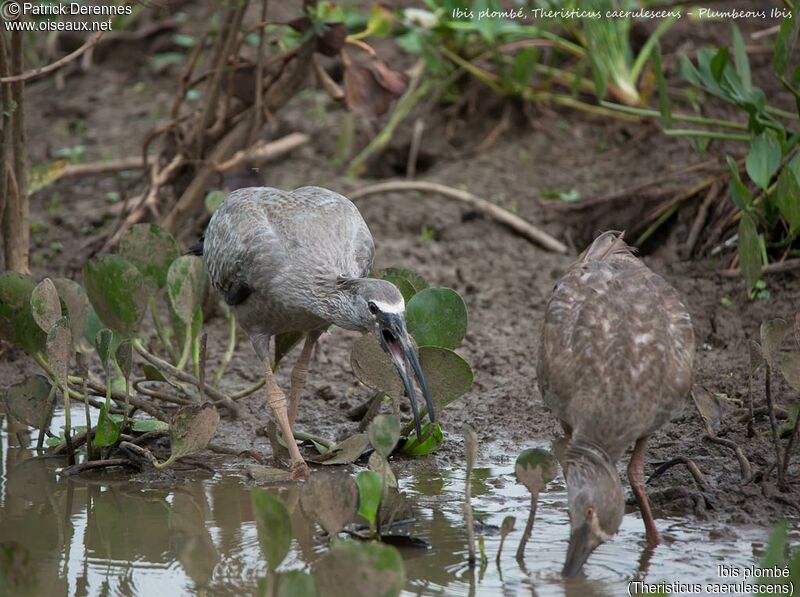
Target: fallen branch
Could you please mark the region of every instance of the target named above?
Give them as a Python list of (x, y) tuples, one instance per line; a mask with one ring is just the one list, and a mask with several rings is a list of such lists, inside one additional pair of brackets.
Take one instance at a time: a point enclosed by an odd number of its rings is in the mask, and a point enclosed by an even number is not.
[(706, 434), (705, 439), (713, 443), (727, 447), (734, 451), (740, 466), (742, 480), (742, 484), (748, 484), (752, 479), (752, 472), (750, 464), (740, 447), (734, 442), (714, 435)]
[(91, 37), (80, 47), (71, 53), (48, 65), (41, 67), (19, 74), (0, 78), (0, 83), (10, 83), (28, 81), (48, 74), (60, 69), (78, 58), (95, 45), (105, 33), (101, 31), (96, 33)]
[[(800, 258), (795, 258), (762, 266), (761, 271), (762, 274), (768, 274), (783, 273), (795, 270), (800, 268)], [(741, 270), (738, 268), (734, 269), (728, 269), (719, 271), (720, 275), (727, 278), (736, 278), (741, 276)]]
[(103, 468), (120, 467), (139, 468), (137, 464), (130, 460), (121, 458), (113, 459), (89, 461), (72, 465), (59, 470), (57, 473), (61, 476), (73, 476), (89, 470), (94, 470)]
[(79, 164), (70, 164), (66, 166), (59, 176), (59, 178), (85, 176), (103, 174), (122, 171), (143, 169), (144, 165), (142, 157), (138, 156), (106, 161), (102, 162)]
[(688, 458), (684, 457), (677, 457), (660, 465), (650, 476), (645, 482), (649, 484), (654, 479), (660, 476), (671, 468), (679, 464), (684, 464), (692, 475), (700, 490), (708, 493), (710, 489), (705, 477), (695, 462)]
[(420, 181), (391, 181), (360, 188), (349, 195), (350, 199), (357, 199), (374, 194), (403, 191), (414, 191), (436, 193), (465, 203), (486, 216), (510, 228), (527, 239), (539, 244), (547, 250), (563, 254), (568, 252), (567, 246), (538, 228), (507, 210), (469, 192), (447, 186), (439, 183)]
[(309, 142), (311, 138), (307, 135), (302, 133), (292, 133), (281, 138), (271, 142), (260, 141), (248, 148), (238, 151), (229, 159), (221, 163), (215, 165), (217, 172), (227, 172), (249, 162), (266, 162), (274, 160)]

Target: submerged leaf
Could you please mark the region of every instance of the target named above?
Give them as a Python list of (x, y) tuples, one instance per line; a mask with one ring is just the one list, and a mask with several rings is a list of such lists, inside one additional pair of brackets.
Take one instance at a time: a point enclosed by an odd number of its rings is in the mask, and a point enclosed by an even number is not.
[(313, 567), (319, 593), (328, 597), (393, 597), (400, 594), (405, 585), (405, 572), (402, 555), (395, 548), (379, 543), (362, 543), (348, 540), (336, 543)]
[(18, 345), (30, 354), (44, 354), (46, 347), (46, 332), (40, 328), (33, 316), (31, 308), (31, 298), (35, 285), (29, 277), (15, 272), (8, 271), (0, 273), (0, 338)]
[(344, 527), (354, 519), (357, 510), (359, 497), (357, 485), (350, 475), (342, 473), (319, 472), (311, 475), (310, 479), (302, 486), (301, 505), (307, 517), (315, 521), (332, 537), (336, 537)]
[(454, 349), (463, 339), (466, 333), (468, 319), (465, 303), (457, 292), (448, 288), (427, 288), (418, 293), (409, 301), (406, 311), (407, 328), (419, 346), (434, 346)]
[(49, 332), (52, 327), (55, 323), (62, 315), (61, 305), (56, 287), (50, 278), (45, 278), (32, 291), (30, 302), (33, 316), (35, 321), (43, 331)]
[(515, 475), (518, 481), (526, 487), (533, 495), (537, 495), (546, 485), (556, 477), (557, 471), (557, 467), (555, 458), (549, 451), (542, 449), (535, 448), (533, 449), (527, 449), (520, 453), (515, 464)]
[(370, 424), (368, 428), (368, 434), (370, 442), (377, 452), (385, 459), (389, 457), (400, 438), (400, 423), (397, 417), (393, 415), (378, 415)]
[(259, 541), (270, 571), (274, 572), (280, 565), (288, 554), (293, 536), (291, 518), (285, 505), (281, 499), (265, 490), (254, 488), (250, 490), (258, 533)]
[(101, 321), (107, 326), (124, 337), (135, 337), (139, 325), (146, 311), (147, 303), (147, 291), (143, 276), (132, 263), (116, 255), (103, 255), (88, 262), (84, 268), (84, 279), (87, 294)]
[(383, 481), (381, 475), (371, 470), (365, 470), (359, 472), (356, 476), (355, 480), (358, 487), (359, 499), (358, 513), (369, 523), (370, 527), (374, 526), (377, 513), (381, 498)]
[(212, 403), (208, 402), (201, 405), (190, 405), (181, 407), (172, 418), (170, 426), (171, 453), (170, 461), (204, 450), (215, 434), (219, 423), (219, 414)]
[(142, 223), (131, 226), (120, 242), (119, 255), (137, 267), (147, 282), (151, 290), (161, 288), (166, 284), (168, 271), (172, 262), (180, 256), (180, 250), (176, 241), (172, 235), (157, 224), (151, 223)]
[(50, 399), (50, 392), (52, 387), (48, 379), (40, 375), (32, 375), (22, 382), (15, 384), (8, 388), (5, 398), (6, 411), (19, 421), (27, 425), (41, 430), (46, 427), (51, 415), (54, 401)]
[(403, 447), (403, 452), (412, 456), (421, 456), (430, 454), (438, 450), (444, 443), (444, 435), (439, 425), (435, 424), (431, 431), (431, 423), (429, 422), (422, 427), (422, 442), (418, 439), (415, 432), (406, 442)]

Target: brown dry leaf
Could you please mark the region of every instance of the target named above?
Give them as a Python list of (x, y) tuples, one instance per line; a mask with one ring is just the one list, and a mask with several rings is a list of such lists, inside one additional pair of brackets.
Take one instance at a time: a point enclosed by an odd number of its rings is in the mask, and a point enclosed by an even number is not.
[(699, 385), (695, 385), (692, 390), (691, 395), (697, 409), (706, 424), (709, 431), (715, 434), (720, 429), (723, 414), (721, 404), (718, 398), (710, 393), (707, 389)]
[(342, 51), (341, 55), (344, 68), (344, 88), (346, 104), (351, 111), (372, 118), (385, 114), (393, 101), (405, 91), (408, 81), (407, 77), (402, 73), (391, 69), (384, 62), (373, 58), (366, 66), (351, 59), (347, 52)]
[(172, 450), (170, 461), (204, 450), (216, 432), (219, 421), (219, 414), (212, 403), (207, 402), (201, 405), (193, 405), (181, 407), (172, 418), (170, 426), (171, 452)]
[(339, 53), (344, 45), (345, 39), (347, 35), (347, 27), (342, 23), (325, 23), (326, 28), (324, 33), (317, 38), (317, 43), (316, 48), (318, 52), (328, 57), (332, 57)]
[(409, 79), (405, 73), (391, 69), (385, 62), (379, 59), (372, 60), (372, 70), (378, 83), (386, 90), (392, 93), (395, 97), (399, 97), (408, 89)]
[(795, 391), (800, 392), (800, 352), (793, 352), (781, 355), (779, 366), (782, 373), (787, 382)]
[(358, 433), (346, 439), (338, 444), (328, 453), (317, 458), (315, 461), (324, 465), (344, 464), (348, 464), (358, 460), (361, 456), (369, 447), (369, 439), (366, 433)]
[(345, 526), (353, 520), (357, 512), (359, 495), (357, 485), (352, 477), (346, 473), (317, 472), (312, 475), (302, 489), (301, 506), (305, 514), (311, 519), (316, 521), (331, 537), (335, 537)]

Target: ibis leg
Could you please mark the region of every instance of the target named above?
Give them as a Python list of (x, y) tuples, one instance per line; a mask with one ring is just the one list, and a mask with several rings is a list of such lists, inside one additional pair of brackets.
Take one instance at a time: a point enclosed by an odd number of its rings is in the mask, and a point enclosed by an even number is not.
[(644, 475), (644, 458), (647, 447), (647, 437), (637, 439), (627, 470), (630, 483), (645, 524), (647, 541), (649, 545), (654, 546), (660, 543), (661, 539), (656, 526), (645, 490)]
[(288, 448), (291, 461), (291, 474), (293, 478), (300, 479), (307, 478), (309, 471), (308, 467), (298, 449), (289, 420), (286, 396), (276, 382), (269, 361), (265, 365), (266, 373), (267, 400)]
[(306, 383), (308, 377), (309, 365), (314, 346), (321, 333), (318, 331), (312, 331), (307, 334), (302, 350), (294, 366), (291, 376), (291, 385), (289, 403), (289, 423), (293, 428), (296, 417), (300, 398)]

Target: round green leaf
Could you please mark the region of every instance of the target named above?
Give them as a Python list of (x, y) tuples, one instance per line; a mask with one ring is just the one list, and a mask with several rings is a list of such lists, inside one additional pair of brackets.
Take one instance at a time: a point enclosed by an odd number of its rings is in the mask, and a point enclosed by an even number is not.
[(370, 442), (375, 449), (384, 459), (388, 459), (400, 437), (400, 423), (397, 417), (393, 415), (379, 415), (368, 425), (368, 434)]
[(367, 386), (390, 396), (402, 396), (404, 387), (390, 356), (380, 347), (374, 334), (368, 333), (355, 340), (351, 354), (351, 365), (354, 373), (359, 380)]
[(15, 272), (6, 271), (0, 274), (0, 338), (18, 345), (30, 354), (44, 353), (46, 349), (46, 333), (39, 326), (33, 316), (31, 306), (31, 298), (35, 285), (29, 277)]
[(52, 387), (48, 379), (40, 375), (33, 375), (22, 382), (15, 384), (8, 388), (5, 398), (6, 410), (15, 418), (25, 424), (38, 429), (44, 429), (47, 425), (52, 409), (54, 401), (50, 399), (50, 392)]
[(265, 490), (252, 488), (251, 495), (260, 545), (267, 562), (270, 571), (275, 571), (285, 558), (289, 551), (293, 535), (291, 519), (288, 511), (282, 500)]
[(179, 257), (173, 261), (169, 268), (167, 276), (167, 289), (170, 302), (175, 313), (185, 325), (190, 326), (196, 311), (201, 308), (204, 298), (206, 279), (206, 274), (202, 260), (198, 257), (186, 255)]
[(34, 319), (43, 331), (48, 332), (54, 324), (62, 315), (61, 305), (56, 287), (50, 278), (45, 278), (32, 291), (30, 303)]
[(102, 405), (95, 432), (94, 443), (96, 447), (107, 447), (115, 444), (119, 437), (120, 433), (119, 425), (110, 417), (105, 405)]
[(537, 494), (551, 481), (556, 477), (557, 471), (556, 459), (549, 451), (542, 449), (535, 448), (523, 450), (518, 457), (515, 464), (515, 475), (518, 481), (524, 485), (533, 495)]
[(402, 268), (387, 268), (376, 272), (376, 277), (386, 280), (394, 284), (401, 292), (406, 303), (410, 301), (412, 297), (420, 291), (428, 287), (427, 283), (420, 274), (410, 269)]
[(406, 442), (403, 447), (403, 452), (411, 456), (422, 456), (430, 454), (438, 450), (444, 443), (444, 436), (439, 424), (434, 425), (432, 431), (430, 421), (422, 426), (422, 442), (418, 439), (415, 432)]
[(166, 284), (168, 271), (171, 264), (180, 254), (179, 246), (171, 234), (156, 224), (150, 223), (134, 224), (126, 233), (120, 241), (119, 255), (137, 267), (147, 281), (151, 288), (161, 288)]
[(145, 313), (147, 304), (147, 291), (143, 276), (132, 263), (116, 255), (103, 255), (88, 262), (84, 268), (84, 279), (87, 294), (101, 321), (108, 327), (125, 337), (134, 337)]
[(132, 431), (144, 433), (154, 431), (167, 431), (170, 427), (166, 422), (154, 419), (147, 419), (143, 420), (137, 420), (133, 422)]
[(319, 472), (313, 474), (302, 488), (301, 501), (302, 509), (309, 518), (316, 521), (332, 537), (336, 537), (345, 526), (352, 521), (356, 513), (358, 505), (358, 487), (350, 474)]
[(445, 348), (430, 346), (420, 346), (419, 351), (419, 358), (421, 367), (436, 407), (440, 409), (469, 391), (473, 383), (473, 373), (469, 363), (453, 351)]
[(66, 307), (74, 342), (78, 343), (84, 335), (84, 331), (86, 326), (90, 307), (88, 298), (85, 291), (81, 285), (74, 281), (66, 278), (55, 278), (53, 282), (60, 298), (64, 303)]
[(333, 545), (325, 555), (314, 565), (314, 573), (319, 594), (329, 597), (393, 597), (399, 595), (405, 586), (405, 571), (402, 557), (397, 549), (377, 542), (371, 543), (363, 543), (352, 541), (341, 541)]
[(358, 487), (359, 495), (359, 501), (358, 514), (368, 521), (371, 527), (374, 525), (376, 516), (381, 499), (382, 485), (383, 481), (381, 475), (371, 470), (363, 470), (357, 474), (355, 480)]
[(466, 333), (467, 325), (467, 311), (463, 300), (459, 294), (450, 288), (427, 288), (414, 296), (408, 303), (406, 309), (406, 320), (409, 331), (416, 341), (418, 345), (435, 346), (453, 349), (462, 341)]

